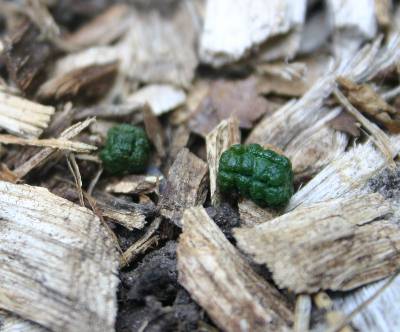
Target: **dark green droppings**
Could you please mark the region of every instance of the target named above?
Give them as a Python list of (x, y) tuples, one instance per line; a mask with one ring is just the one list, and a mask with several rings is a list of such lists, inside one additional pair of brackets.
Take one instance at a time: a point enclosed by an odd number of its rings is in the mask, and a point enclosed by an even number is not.
[(284, 205), (288, 202), (294, 191), (293, 184), (293, 173), (291, 163), (289, 159), (271, 150), (266, 150), (257, 144), (242, 145), (237, 144), (232, 146), (222, 154), (219, 163), (219, 168), (217, 182), (221, 191), (226, 193), (235, 192), (240, 195), (251, 199), (261, 206), (279, 207)]
[(127, 124), (122, 124), (111, 128), (108, 132), (105, 147), (100, 153), (100, 157), (103, 162), (104, 167), (106, 171), (112, 174), (137, 173), (141, 172), (145, 170), (150, 156), (150, 143), (143, 129)]

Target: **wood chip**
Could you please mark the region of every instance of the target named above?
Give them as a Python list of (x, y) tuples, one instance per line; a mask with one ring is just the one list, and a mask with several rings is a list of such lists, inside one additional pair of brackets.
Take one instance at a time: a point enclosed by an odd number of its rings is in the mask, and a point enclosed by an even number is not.
[(153, 84), (155, 85), (149, 85), (137, 91), (132, 95), (128, 97), (126, 101), (129, 103), (133, 103), (143, 105), (148, 104), (153, 112), (157, 116), (172, 110), (180, 106), (185, 102), (186, 96), (185, 92), (182, 90), (169, 85)]
[(153, 112), (151, 108), (146, 104), (143, 109), (143, 118), (146, 132), (149, 139), (153, 144), (156, 149), (157, 153), (161, 158), (165, 157), (166, 153), (164, 145), (165, 145), (165, 137), (164, 130), (160, 122)]
[[(345, 152), (334, 160), (320, 172), (300, 190), (292, 197), (285, 211), (290, 211), (301, 205), (305, 205), (339, 197), (346, 197), (359, 194), (359, 190), (365, 185), (365, 183), (381, 170), (388, 166), (388, 161), (380, 152), (375, 149), (371, 142), (364, 143), (366, 144), (357, 145), (351, 149)], [(400, 136), (393, 136), (390, 141), (393, 151), (395, 157), (400, 150)]]
[(224, 120), (212, 131), (206, 136), (207, 159), (209, 170), (211, 203), (215, 206), (219, 204), (221, 199), (219, 191), (217, 187), (217, 177), (220, 157), (223, 152), (228, 149), (231, 145), (240, 143), (240, 135), (239, 124), (236, 118), (229, 118), (228, 120)]
[(243, 199), (239, 201), (238, 206), (240, 217), (240, 222), (242, 226), (251, 227), (266, 222), (275, 218), (278, 214), (277, 210), (266, 208), (261, 208), (255, 203), (249, 199)]
[(12, 79), (21, 90), (30, 94), (34, 93), (40, 84), (44, 81), (46, 73), (46, 68), (50, 61), (55, 56), (56, 52), (53, 46), (49, 43), (44, 41), (38, 28), (28, 21), (25, 21), (15, 32), (5, 44), (5, 58), (8, 71)]
[[(398, 326), (400, 326), (400, 319), (397, 308), (394, 304), (400, 296), (400, 278), (398, 275), (391, 286), (392, 287), (387, 288), (371, 303), (354, 317), (351, 325), (359, 331), (396, 332)], [(389, 280), (383, 280), (362, 288), (358, 291), (347, 294), (347, 296), (334, 299), (334, 309), (343, 311), (341, 319), (346, 315), (349, 314), (372, 296), (383, 287)], [(341, 320), (336, 319), (332, 324), (336, 323)]]
[(146, 216), (152, 216), (155, 211), (155, 207), (153, 203), (149, 204), (142, 204), (134, 203), (118, 198), (106, 193), (95, 191), (93, 196), (96, 200), (96, 204), (103, 216), (111, 219), (115, 222), (130, 230), (137, 229), (141, 229), (146, 225)]
[[(298, 16), (304, 11), (305, 5), (305, 1), (299, 1), (293, 2), (277, 0), (271, 1), (267, 3), (261, 0), (240, 0), (233, 3), (228, 0), (216, 0), (207, 2), (206, 12), (203, 32), (201, 37), (200, 46), (200, 57), (202, 62), (210, 64), (217, 67), (238, 61), (269, 38), (276, 35), (288, 32), (297, 22)], [(220, 20), (221, 15), (226, 19)], [(226, 38), (230, 36), (233, 38)]]
[(166, 187), (161, 194), (160, 209), (160, 213), (165, 217), (173, 221), (177, 226), (181, 226), (181, 219), (183, 212), (186, 208), (203, 204), (206, 198), (207, 193), (208, 171), (208, 167), (206, 163), (191, 153), (188, 149), (184, 148), (178, 154), (175, 161), (169, 170)]
[(0, 307), (17, 315), (21, 318), (38, 324), (43, 327), (57, 331), (113, 331), (117, 308), (116, 296), (118, 281), (116, 274), (118, 265), (117, 253), (112, 242), (97, 217), (90, 211), (52, 194), (42, 188), (0, 182), (0, 215), (2, 226), (0, 246), (0, 259), (2, 263), (0, 269)]
[(121, 36), (121, 35), (129, 29), (131, 19), (129, 7), (125, 4), (118, 4), (111, 6), (105, 11), (67, 37), (65, 41), (70, 44), (80, 48), (96, 45), (104, 45), (109, 43)]
[(89, 100), (101, 98), (108, 92), (112, 85), (116, 76), (118, 69), (118, 63), (113, 62), (106, 64), (89, 66), (71, 71), (62, 76), (55, 77), (46, 82), (39, 88), (38, 95), (42, 99), (59, 99), (74, 98), (89, 99)]
[(325, 116), (329, 111), (322, 107), (324, 99), (332, 92), (334, 85), (334, 76), (327, 75), (316, 82), (313, 86), (302, 98), (297, 101), (290, 101), (271, 115), (266, 116), (253, 128), (245, 143), (272, 144), (284, 150), (290, 141), (303, 131), (308, 128), (317, 121)]
[(288, 331), (293, 320), (293, 315), (291, 309), (277, 289), (253, 271), (251, 267), (228, 240), (202, 207), (194, 207), (186, 210), (182, 218), (183, 232), (180, 237), (177, 251), (179, 282), (205, 310), (218, 327), (225, 331)]
[(377, 24), (375, 14), (374, 0), (363, 0), (355, 2), (344, 2), (340, 0), (328, 0), (327, 2), (328, 12), (333, 24), (334, 42), (334, 48), (335, 56), (344, 60), (350, 59), (364, 42), (375, 37), (377, 30)]
[(348, 143), (347, 135), (336, 131), (329, 127), (327, 123), (341, 111), (340, 107), (330, 111), (325, 117), (318, 121), (312, 126), (299, 134), (287, 146), (284, 153), (291, 161), (295, 177), (295, 181), (312, 177), (333, 160), (344, 152)]
[(54, 149), (66, 150), (81, 153), (87, 153), (92, 151), (97, 150), (97, 147), (95, 146), (80, 142), (71, 141), (63, 139), (24, 139), (9, 135), (0, 135), (0, 144), (10, 144), (23, 145), (43, 147), (50, 147)]
[(159, 183), (162, 179), (162, 176), (144, 175), (129, 175), (108, 184), (105, 189), (107, 192), (121, 194), (147, 194), (158, 190)]
[(275, 94), (292, 97), (299, 97), (306, 93), (320, 77), (329, 71), (330, 65), (332, 59), (325, 55), (314, 55), (303, 59), (302, 57), (301, 63), (288, 63), (285, 61), (273, 63), (274, 64), (269, 63), (255, 66), (260, 75), (257, 84), (257, 89), (260, 94)]
[(20, 97), (14, 96), (5, 92), (0, 92), (0, 127), (15, 135), (19, 136), (32, 138), (39, 137), (43, 131), (49, 124), (51, 117), (55, 113), (55, 108), (51, 106), (45, 106)]
[[(396, 267), (400, 262), (400, 254), (396, 248), (400, 243), (400, 232), (395, 223), (390, 222), (388, 218), (393, 211), (390, 203), (377, 193), (353, 198), (342, 198), (300, 208), (266, 223), (250, 228), (236, 229), (234, 233), (240, 248), (246, 252), (253, 255), (256, 262), (266, 264), (273, 274), (274, 281), (281, 287), (288, 288), (297, 293), (312, 293), (321, 289), (342, 290), (349, 290), (383, 278), (396, 271)], [(276, 252), (280, 253), (277, 257)]]
[(130, 48), (131, 58), (128, 67), (128, 75), (133, 79), (142, 82), (154, 84), (155, 83), (165, 83), (172, 84), (178, 87), (189, 87), (194, 76), (194, 72), (198, 62), (195, 46), (197, 42), (197, 37), (201, 27), (201, 14), (196, 8), (200, 1), (195, 1), (186, 2), (176, 2), (177, 6), (170, 6), (168, 11), (170, 15), (164, 15), (157, 10), (153, 10), (146, 13), (142, 11), (134, 10), (133, 15), (131, 28), (127, 35), (126, 42)]

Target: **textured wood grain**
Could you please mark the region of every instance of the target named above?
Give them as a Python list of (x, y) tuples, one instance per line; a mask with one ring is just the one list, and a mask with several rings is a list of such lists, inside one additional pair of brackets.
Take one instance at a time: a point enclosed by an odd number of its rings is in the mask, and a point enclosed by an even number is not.
[(45, 189), (26, 185), (16, 185), (0, 181), (0, 307), (23, 318), (55, 331), (113, 331), (116, 312), (116, 292), (118, 283), (117, 272), (118, 262), (117, 253), (112, 241), (96, 216), (90, 211), (52, 194)]
[(234, 118), (229, 118), (231, 119), (221, 121), (219, 125), (206, 136), (207, 159), (209, 170), (211, 200), (213, 205), (218, 205), (220, 201), (220, 194), (217, 187), (217, 177), (220, 157), (223, 152), (228, 149), (231, 145), (240, 143), (240, 133), (238, 120)]
[(273, 274), (274, 281), (281, 287), (288, 288), (297, 293), (312, 293), (321, 289), (346, 290), (355, 288), (383, 278), (395, 272), (400, 263), (400, 231), (397, 225), (388, 219), (393, 212), (390, 202), (386, 200), (379, 194), (371, 194), (354, 198), (338, 199), (295, 209), (295, 210), (268, 222), (251, 228), (236, 229), (234, 234), (240, 248), (253, 256), (256, 262), (266, 264)]
[(51, 106), (46, 106), (0, 91), (0, 128), (4, 129), (13, 134), (24, 137), (39, 137), (48, 125), (52, 116), (55, 112), (55, 108)]
[(207, 164), (202, 160), (191, 153), (188, 149), (184, 148), (179, 153), (169, 171), (166, 187), (161, 194), (160, 211), (163, 216), (173, 221), (176, 225), (181, 226), (181, 217), (185, 208), (204, 204), (207, 193), (208, 171)]
[[(305, 205), (330, 199), (335, 198), (355, 195), (359, 194), (359, 190), (364, 186), (369, 179), (388, 166), (388, 162), (384, 155), (374, 147), (370, 141), (366, 143), (356, 146), (337, 157), (292, 197), (285, 211), (290, 211), (300, 205)], [(394, 152), (393, 157), (395, 157), (400, 150), (400, 136), (391, 136), (391, 146)]]
[(264, 279), (256, 274), (235, 248), (225, 237), (219, 228), (210, 218), (202, 207), (186, 209), (182, 220), (183, 232), (179, 239), (179, 244), (177, 249), (179, 281), (189, 292), (194, 299), (204, 308), (215, 323), (224, 331), (289, 331), (293, 316), (291, 309), (276, 289)]

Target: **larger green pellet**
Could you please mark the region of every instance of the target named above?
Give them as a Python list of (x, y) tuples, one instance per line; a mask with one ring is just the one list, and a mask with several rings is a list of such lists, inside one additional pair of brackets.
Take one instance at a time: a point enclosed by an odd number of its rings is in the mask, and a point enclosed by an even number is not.
[(217, 182), (221, 191), (227, 193), (235, 192), (240, 195), (251, 199), (259, 205), (262, 206), (279, 207), (284, 205), (288, 202), (294, 191), (293, 184), (293, 174), (291, 162), (288, 158), (271, 150), (264, 149), (258, 144), (253, 144), (245, 145), (237, 144), (232, 146), (222, 154), (219, 163), (219, 169), (217, 178)]

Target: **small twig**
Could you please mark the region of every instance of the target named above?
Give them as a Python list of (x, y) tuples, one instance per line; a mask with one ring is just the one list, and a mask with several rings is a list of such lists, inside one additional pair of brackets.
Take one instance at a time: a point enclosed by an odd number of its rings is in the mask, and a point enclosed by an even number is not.
[(301, 294), (297, 296), (296, 302), (294, 322), (294, 326), (293, 331), (296, 332), (307, 332), (309, 329), (310, 319), (312, 306), (311, 299), (310, 295), (306, 294)]
[(152, 223), (149, 227), (144, 235), (124, 252), (121, 257), (120, 264), (121, 268), (125, 267), (131, 263), (137, 256), (139, 254), (143, 252), (148, 248), (154, 244), (158, 243), (159, 237), (154, 235), (158, 229), (163, 218), (157, 217)]
[(341, 329), (351, 322), (354, 317), (368, 306), (388, 288), (398, 276), (400, 274), (400, 270), (399, 270), (391, 277), (385, 282), (383, 286), (378, 289), (375, 293), (366, 300), (359, 305), (354, 309), (340, 322), (338, 324), (327, 330), (327, 332), (337, 332), (341, 330)]
[(75, 159), (74, 154), (71, 153), (66, 156), (68, 166), (74, 178), (81, 206), (85, 206), (84, 201), (82, 187), (82, 180), (78, 166)]
[(89, 195), (92, 195), (94, 188), (98, 182), (102, 173), (103, 173), (103, 167), (100, 166), (94, 177), (90, 183), (87, 191)]

